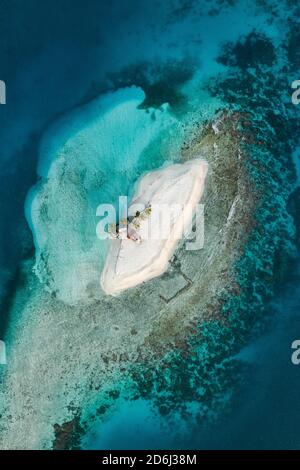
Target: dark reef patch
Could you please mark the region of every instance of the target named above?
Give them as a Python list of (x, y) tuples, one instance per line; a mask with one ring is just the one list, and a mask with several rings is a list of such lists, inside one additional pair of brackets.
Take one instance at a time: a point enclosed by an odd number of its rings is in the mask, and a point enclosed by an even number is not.
[(151, 107), (158, 108), (164, 103), (168, 102), (175, 111), (183, 105), (185, 100), (179, 88), (192, 77), (195, 70), (195, 63), (192, 59), (183, 61), (170, 61), (160, 64), (155, 64), (148, 62), (135, 64), (125, 68), (117, 73), (109, 75), (108, 79), (110, 84), (116, 89), (128, 86), (138, 86), (142, 88), (146, 94), (146, 98), (140, 106), (143, 109)]
[(172, 22), (182, 21), (182, 19), (188, 16), (194, 8), (196, 3), (195, 0), (179, 0), (176, 7), (169, 16), (168, 21), (168, 23), (174, 23)]
[(259, 33), (252, 31), (246, 38), (234, 44), (230, 43), (224, 46), (224, 51), (218, 58), (218, 62), (228, 66), (236, 66), (241, 69), (245, 69), (249, 67), (254, 67), (259, 64), (271, 67), (274, 63), (276, 56), (274, 47), (271, 41), (265, 36)]
[(80, 441), (83, 430), (82, 426), (80, 424), (80, 420), (78, 416), (75, 416), (73, 419), (60, 425), (55, 423), (54, 428), (55, 438), (53, 442), (53, 450), (80, 450)]

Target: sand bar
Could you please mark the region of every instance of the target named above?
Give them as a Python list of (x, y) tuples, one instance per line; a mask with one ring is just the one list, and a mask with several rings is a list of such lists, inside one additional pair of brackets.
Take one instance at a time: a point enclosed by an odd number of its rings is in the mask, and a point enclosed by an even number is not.
[(137, 189), (129, 209), (129, 214), (135, 212), (137, 205), (146, 207), (150, 204), (152, 208), (151, 217), (141, 222), (138, 231), (142, 240), (139, 244), (129, 239), (115, 240), (110, 240), (110, 245), (101, 278), (101, 286), (106, 294), (115, 295), (126, 289), (133, 287), (160, 275), (167, 270), (169, 260), (173, 254), (177, 244), (183, 233), (191, 224), (193, 210), (200, 201), (204, 188), (204, 184), (208, 166), (204, 160), (198, 158), (182, 164), (174, 164), (149, 173), (141, 177), (137, 184)]

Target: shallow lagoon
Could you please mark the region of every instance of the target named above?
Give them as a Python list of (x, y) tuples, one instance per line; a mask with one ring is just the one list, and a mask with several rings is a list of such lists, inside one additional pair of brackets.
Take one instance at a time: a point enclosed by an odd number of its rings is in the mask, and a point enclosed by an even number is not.
[(169, 113), (167, 103), (158, 109), (139, 109), (139, 105), (145, 100), (145, 94), (140, 88), (132, 87), (104, 95), (69, 117), (64, 117), (61, 123), (54, 125), (54, 129), (50, 129), (41, 144), (39, 167), (40, 180), (35, 188), (31, 189), (26, 204), (27, 219), (34, 235), (37, 260), (35, 270), (42, 283), (54, 291), (59, 299), (70, 304), (84, 303), (93, 300), (93, 292), (98, 297), (100, 275), (107, 248), (107, 241), (96, 238), (96, 228), (97, 224), (96, 211), (99, 204), (113, 204), (117, 209), (120, 196), (131, 197), (134, 184), (140, 175), (167, 162), (166, 156), (162, 154), (162, 139), (170, 140), (170, 129), (172, 125), (173, 136), (176, 119)]

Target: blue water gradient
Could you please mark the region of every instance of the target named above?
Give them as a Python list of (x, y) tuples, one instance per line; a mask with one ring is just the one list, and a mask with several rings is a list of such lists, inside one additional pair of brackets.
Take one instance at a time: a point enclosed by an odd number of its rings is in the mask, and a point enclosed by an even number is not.
[[(280, 2), (271, 1), (274, 11), (253, 8), (252, 2), (242, 0), (235, 2), (200, 1), (175, 2), (103, 0), (62, 0), (55, 8), (52, 1), (17, 0), (9, 2), (0, 2), (0, 78), (7, 83), (7, 105), (0, 107), (0, 189), (1, 193), (0, 216), (0, 297), (1, 305), (0, 330), (2, 336), (9, 321), (9, 307), (19, 282), (18, 273), (19, 261), (34, 254), (34, 241), (25, 216), (25, 200), (30, 205), (29, 191), (41, 177), (46, 179), (51, 163), (51, 157), (61, 145), (59, 132), (63, 129), (73, 135), (77, 117), (88, 104), (109, 91), (132, 85), (149, 87), (153, 104), (159, 96), (161, 106), (170, 95), (178, 105), (173, 107), (174, 119), (182, 118), (182, 108), (174, 87), (170, 93), (167, 86), (151, 87), (151, 73), (155, 76), (179, 63), (191, 71), (188, 81), (177, 78), (181, 93), (189, 98), (189, 109), (198, 113), (203, 121), (211, 116), (222, 100), (207, 93), (207, 88), (212, 80), (230, 70), (234, 74), (237, 66), (216, 60), (226, 42), (235, 42), (253, 31), (265, 34), (276, 48), (286, 33), (285, 12)], [(201, 423), (197, 424), (173, 415), (166, 420), (158, 415), (150, 401), (141, 399), (130, 402), (120, 402), (115, 410), (83, 437), (83, 447), (96, 449), (135, 448), (300, 448), (297, 430), (297, 418), (300, 412), (297, 395), (300, 385), (300, 366), (291, 365), (291, 342), (300, 338), (300, 312), (299, 266), (294, 260), (276, 296), (268, 306), (271, 315), (267, 322), (267, 332), (240, 352), (238, 358), (247, 369), (244, 386), (237, 390), (232, 409), (213, 424)], [(112, 192), (108, 186), (106, 194), (111, 201), (121, 191), (126, 192), (138, 175), (147, 169), (159, 166), (163, 161), (158, 154), (157, 161), (134, 162), (130, 180), (120, 178)], [(145, 79), (134, 72), (137, 65), (144, 71), (149, 63), (154, 66)], [(118, 169), (121, 161), (114, 160), (114, 170)], [(294, 159), (299, 163), (297, 150)], [(273, 14), (276, 21), (268, 21)], [(155, 69), (155, 65), (160, 65), (160, 71)], [(295, 68), (295, 80), (299, 70)], [(289, 88), (289, 76), (285, 85)]]

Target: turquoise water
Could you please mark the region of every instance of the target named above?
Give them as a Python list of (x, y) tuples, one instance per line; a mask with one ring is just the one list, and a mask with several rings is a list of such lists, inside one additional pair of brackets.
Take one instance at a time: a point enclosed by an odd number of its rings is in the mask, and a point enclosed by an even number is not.
[[(265, 192), (265, 205), (256, 217), (268, 228), (268, 233), (252, 240), (240, 267), (241, 285), (247, 294), (230, 298), (223, 309), (234, 313), (229, 328), (208, 328), (207, 336), (197, 348), (198, 370), (190, 368), (190, 380), (207, 395), (215, 393), (215, 397), (194, 403), (186, 390), (180, 397), (186, 399), (187, 411), (183, 417), (172, 411), (167, 417), (158, 412), (157, 398), (176, 403), (176, 390), (154, 391), (160, 388), (155, 381), (151, 392), (132, 400), (114, 399), (114, 408), (88, 426), (82, 437), (82, 447), (98, 449), (129, 448), (298, 448), (296, 391), (299, 386), (298, 368), (290, 364), (290, 344), (298, 336), (299, 282), (295, 250), (292, 246), (295, 236), (294, 222), (286, 206), (297, 183), (288, 181), (295, 162), (299, 160), (296, 146), (299, 110), (291, 105), (289, 82), (297, 77), (300, 62), (297, 47), (299, 41), (296, 2), (247, 2), (212, 2), (201, 1), (181, 2), (129, 1), (89, 2), (63, 0), (55, 10), (50, 3), (29, 0), (26, 6), (16, 1), (18, 21), (10, 31), (7, 25), (13, 13), (9, 6), (1, 11), (0, 58), (8, 91), (7, 105), (0, 107), (1, 167), (1, 234), (0, 270), (2, 307), (1, 314), (1, 335), (5, 335), (7, 326), (14, 327), (14, 320), (9, 314), (14, 296), (24, 281), (18, 277), (18, 263), (35, 255), (35, 271), (41, 283), (61, 301), (71, 306), (102, 298), (98, 291), (99, 275), (107, 249), (106, 242), (96, 239), (96, 208), (101, 202), (116, 205), (119, 194), (131, 196), (135, 181), (144, 172), (178, 160), (183, 137), (197, 123), (203, 124), (221, 107), (252, 113), (258, 139), (267, 139), (268, 147), (250, 153), (257, 162), (269, 162), (264, 171), (253, 172), (253, 179)], [(278, 287), (266, 285), (267, 274), (254, 256), (255, 247), (264, 263), (268, 256)], [(179, 376), (192, 362), (192, 357), (174, 368)], [(275, 264), (278, 251), (284, 252), (285, 270)], [(200, 423), (197, 414), (199, 406), (206, 410)], [(221, 359), (214, 353), (214, 340), (219, 346)], [(278, 209), (269, 211), (269, 202), (274, 199)], [(206, 381), (196, 380), (200, 368)], [(214, 403), (215, 409), (207, 411), (207, 402)], [(43, 250), (49, 253), (47, 260), (41, 257)], [(294, 198), (296, 217), (299, 200)], [(295, 258), (289, 261), (289, 248)], [(49, 210), (43, 214), (44, 201)], [(236, 384), (234, 376), (243, 377)]]
[[(36, 272), (41, 281), (55, 290), (59, 299), (71, 304), (86, 301), (90, 296), (91, 284), (99, 291), (99, 279), (107, 249), (107, 240), (102, 240), (96, 237), (96, 227), (100, 219), (96, 217), (97, 207), (101, 205), (112, 205), (118, 213), (119, 197), (126, 196), (131, 198), (135, 181), (146, 171), (176, 161), (176, 136), (174, 130), (177, 126), (176, 120), (168, 110), (168, 103), (163, 104), (159, 109), (139, 109), (146, 96), (141, 88), (132, 87), (118, 90), (105, 95), (67, 117), (50, 129), (41, 144), (38, 171), (41, 178), (36, 187), (32, 188), (28, 196), (25, 211), (34, 237), (36, 252)], [(169, 149), (170, 159), (163, 152), (163, 140), (173, 141), (173, 149)], [(59, 238), (61, 243), (57, 244)]]

